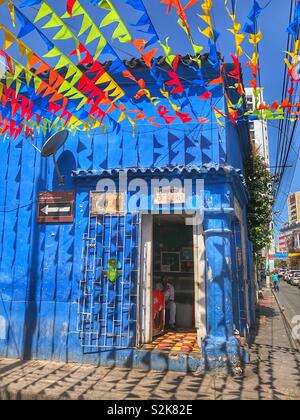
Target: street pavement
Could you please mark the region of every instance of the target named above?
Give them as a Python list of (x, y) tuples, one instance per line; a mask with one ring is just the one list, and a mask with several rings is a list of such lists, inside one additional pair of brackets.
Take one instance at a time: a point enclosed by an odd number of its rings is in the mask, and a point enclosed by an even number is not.
[(280, 292), (276, 294), (278, 300), (281, 307), (284, 307), (284, 312), (290, 324), (296, 316), (300, 317), (300, 290), (298, 287), (292, 286), (282, 281), (280, 285)]
[[(298, 348), (291, 338), (290, 331), (275, 299), (270, 290), (264, 290), (264, 300), (260, 300), (259, 313), (259, 325), (255, 341), (251, 347), (251, 362), (241, 375), (235, 376), (213, 373), (199, 375), (170, 372), (147, 372), (140, 370), (123, 369), (41, 361), (24, 362), (16, 360), (0, 359), (0, 399), (15, 399), (86, 400), (161, 400), (167, 401), (176, 400), (300, 400), (300, 354)], [(280, 295), (290, 299), (291, 292), (284, 287)]]

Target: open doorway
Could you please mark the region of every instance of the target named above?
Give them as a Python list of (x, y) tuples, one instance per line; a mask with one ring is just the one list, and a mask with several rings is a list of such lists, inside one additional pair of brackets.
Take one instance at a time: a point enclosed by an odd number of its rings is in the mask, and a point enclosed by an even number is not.
[(184, 351), (198, 351), (196, 327), (195, 326), (195, 279), (193, 226), (186, 224), (186, 217), (182, 215), (160, 215), (153, 218), (153, 264), (152, 287), (153, 294), (152, 305), (152, 325), (153, 329), (152, 334), (153, 344), (155, 349)]

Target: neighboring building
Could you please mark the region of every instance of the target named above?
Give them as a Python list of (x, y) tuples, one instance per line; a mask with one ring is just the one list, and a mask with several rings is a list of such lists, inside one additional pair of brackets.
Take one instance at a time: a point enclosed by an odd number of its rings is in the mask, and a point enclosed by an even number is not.
[(280, 253), (289, 254), (289, 260), (288, 258), (289, 267), (293, 269), (300, 269), (300, 223), (293, 225), (288, 225), (283, 229), (282, 229), (280, 233), (279, 240)]
[(280, 234), (279, 237), (279, 245), (278, 252), (281, 253), (288, 253), (289, 251), (288, 244), (289, 236), (285, 234)]
[[(247, 236), (246, 213), (248, 195), (243, 176), (243, 164), (250, 156), (248, 124), (243, 121), (236, 126), (227, 117), (223, 128), (217, 123), (210, 101), (221, 109), (226, 109), (226, 98), (221, 84), (213, 88), (211, 101), (198, 100), (203, 91), (200, 83), (191, 83), (197, 76), (192, 62), (186, 57), (179, 60), (178, 71), (182, 78), (192, 84), (188, 98), (199, 115), (209, 122), (154, 126), (142, 123), (133, 134), (131, 125), (114, 126), (105, 133), (101, 129), (90, 134), (83, 132), (71, 137), (57, 156), (59, 166), (65, 178), (65, 185), (61, 188), (52, 159), (43, 158), (27, 139), (21, 138), (17, 141), (0, 141), (1, 164), (0, 169), (0, 317), (3, 321), (0, 338), (0, 357), (57, 360), (117, 366), (190, 371), (200, 368), (227, 366), (239, 362), (243, 351), (234, 334), (236, 328), (247, 338), (255, 327), (255, 296), (252, 278), (252, 248)], [(157, 319), (159, 298), (155, 293), (159, 281), (167, 275), (175, 285), (178, 326), (196, 333), (197, 350), (188, 354), (180, 348), (175, 357), (158, 350), (153, 352), (155, 335), (164, 326), (163, 319)], [(143, 78), (162, 103), (169, 107), (168, 102), (154, 86), (149, 70), (139, 59), (128, 64), (137, 79)], [(217, 79), (220, 73), (203, 57), (203, 73), (208, 81)], [(116, 79), (130, 99), (136, 95), (136, 87), (120, 76)], [(187, 223), (191, 220), (188, 196), (203, 216), (192, 227)], [(175, 183), (176, 187), (151, 187), (164, 179)], [(154, 105), (145, 99), (142, 108), (152, 116)], [(46, 141), (41, 133), (35, 137), (35, 146), (40, 149)], [(61, 208), (46, 203), (54, 193)], [(163, 215), (163, 203), (170, 206), (170, 215)], [(191, 186), (193, 192), (189, 197), (184, 180)], [(236, 68), (232, 64), (224, 66), (228, 73)], [(169, 68), (161, 58), (160, 67)], [(225, 78), (233, 86), (237, 80)], [(198, 183), (204, 191), (198, 193)], [(72, 208), (74, 212), (74, 219), (69, 213)]]
[[(254, 149), (258, 154), (264, 158), (264, 159), (268, 166), (270, 163), (269, 141), (268, 134), (268, 128), (267, 121), (259, 120), (249, 121), (250, 134), (250, 138)], [(254, 111), (255, 105), (255, 96), (252, 88), (245, 88), (245, 91), (248, 111)], [(263, 92), (259, 96), (260, 100), (258, 105), (264, 102)]]
[[(291, 254), (300, 252), (300, 192), (296, 192), (289, 195), (288, 200), (288, 207), (289, 221), (281, 231), (279, 238), (279, 248), (281, 253), (287, 253)], [(289, 257), (289, 266), (292, 268), (300, 268), (300, 264), (299, 257)]]
[[(261, 120), (250, 120), (249, 123), (250, 136), (252, 147), (254, 154), (257, 154), (263, 158), (269, 168), (270, 162), (269, 142), (268, 129), (268, 125), (267, 121)], [(256, 99), (254, 93), (254, 88), (245, 88), (245, 92), (248, 111), (254, 111)], [(263, 251), (263, 256), (273, 255), (275, 252), (275, 238), (271, 242), (270, 248)], [(272, 272), (275, 267), (275, 263), (273, 259), (268, 259), (267, 257), (266, 268), (267, 271)], [(259, 102), (257, 105), (263, 104), (264, 102), (263, 91), (259, 95)], [(270, 229), (274, 231), (274, 225), (272, 222)]]
[(300, 192), (297, 192), (290, 195), (289, 194), (288, 203), (289, 223), (291, 225), (295, 225), (299, 223), (300, 223)]

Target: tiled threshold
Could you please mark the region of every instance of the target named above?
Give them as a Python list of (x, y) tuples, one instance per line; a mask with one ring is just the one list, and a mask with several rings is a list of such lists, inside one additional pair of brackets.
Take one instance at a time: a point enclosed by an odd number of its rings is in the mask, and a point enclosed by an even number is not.
[(197, 332), (169, 331), (158, 337), (150, 344), (145, 344), (143, 350), (154, 351), (176, 352), (185, 353), (199, 353), (200, 349), (197, 342)]

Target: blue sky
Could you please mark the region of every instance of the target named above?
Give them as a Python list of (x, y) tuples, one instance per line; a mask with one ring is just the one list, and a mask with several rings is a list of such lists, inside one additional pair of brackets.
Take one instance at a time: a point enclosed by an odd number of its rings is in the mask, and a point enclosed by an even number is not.
[[(259, 20), (259, 25), (264, 37), (260, 46), (262, 71), (261, 69), (262, 83), (266, 102), (270, 103), (281, 98), (282, 82), (284, 67), (284, 51), (286, 47), (287, 35), (286, 29), (288, 24), (290, 2), (286, 0), (259, 0), (261, 7), (267, 6), (263, 11)], [(183, 31), (177, 24), (177, 16), (174, 9), (167, 17), (166, 12), (167, 6), (158, 0), (143, 0), (147, 8), (161, 40), (170, 37), (170, 44), (174, 53), (186, 54), (192, 52), (189, 43)], [(232, 25), (224, 7), (224, 0), (214, 0), (213, 15), (216, 29), (221, 33), (218, 44), (219, 50), (226, 60), (230, 60), (230, 55), (235, 49), (232, 35), (226, 30)], [(287, 218), (286, 195), (290, 187), (291, 191), (300, 189), (300, 183), (297, 179), (299, 168), (297, 157), (297, 144), (295, 143), (290, 162), (297, 167), (295, 179), (291, 182), (293, 170), (289, 168), (283, 184), (283, 190), (276, 207), (276, 223), (277, 227)], [(205, 27), (197, 15), (200, 11), (200, 2), (188, 10), (187, 14), (191, 29), (196, 43), (207, 46), (207, 41), (198, 31), (198, 26)], [(123, 0), (112, 0), (126, 24), (135, 23), (141, 13), (135, 13), (131, 7), (125, 4)], [(253, 0), (237, 0), (238, 6), (238, 20), (243, 26), (247, 19), (247, 15), (253, 4)], [(269, 132), (272, 163), (274, 165), (278, 134), (277, 123), (270, 123)], [(101, 17), (105, 16), (102, 10), (92, 5), (89, 0), (81, 0), (82, 5), (88, 10), (96, 23), (101, 21)], [(130, 58), (135, 54), (135, 50), (126, 44), (121, 44), (116, 41), (112, 43), (121, 58)], [(37, 36), (28, 35), (24, 41), (40, 54), (47, 52)], [(0, 22), (5, 24), (17, 34), (18, 29), (11, 26), (6, 3), (0, 9)], [(48, 0), (49, 4), (61, 15), (65, 12), (66, 0)], [(29, 7), (22, 10), (27, 17), (32, 18), (37, 14), (37, 7)], [(247, 59), (242, 59), (244, 71), (244, 79), (246, 83), (252, 78), (245, 63)], [(64, 42), (60, 44), (58, 40), (58, 46), (67, 53), (72, 49), (72, 43)], [(73, 19), (70, 23), (71, 29), (78, 32), (80, 25), (80, 20)], [(246, 40), (243, 45), (245, 51), (251, 54), (251, 46)], [(103, 32), (107, 35), (108, 40), (112, 32), (111, 28), (104, 28)], [(16, 6), (20, 5), (23, 0), (12, 0)], [(182, 4), (186, 4), (188, 0), (182, 0)], [(137, 34), (132, 27), (133, 36)]]

